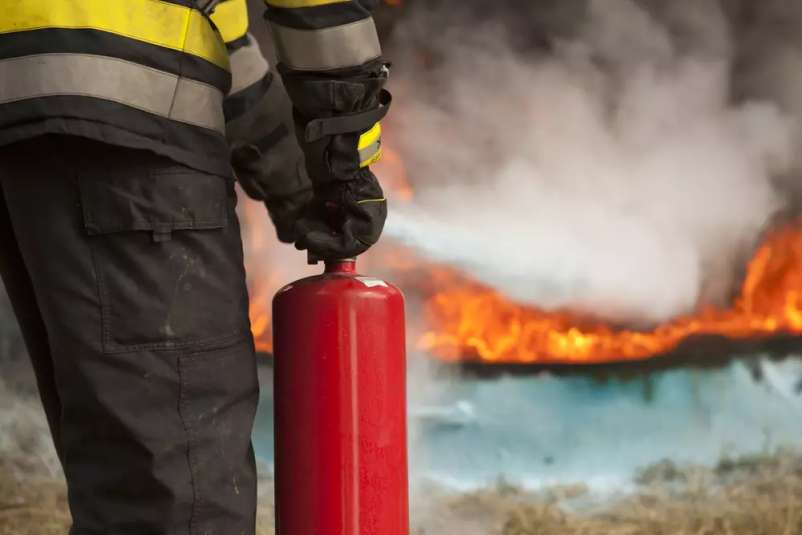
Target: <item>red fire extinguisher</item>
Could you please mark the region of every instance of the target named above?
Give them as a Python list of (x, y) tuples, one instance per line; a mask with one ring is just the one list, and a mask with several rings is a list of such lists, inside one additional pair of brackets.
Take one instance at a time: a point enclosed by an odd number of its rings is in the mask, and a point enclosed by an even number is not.
[(354, 259), (326, 263), (324, 273), (289, 284), (279, 291), (273, 300), (276, 530), (277, 535), (409, 535), (406, 406), (406, 367), (404, 299), (400, 290), (385, 281), (356, 274)]

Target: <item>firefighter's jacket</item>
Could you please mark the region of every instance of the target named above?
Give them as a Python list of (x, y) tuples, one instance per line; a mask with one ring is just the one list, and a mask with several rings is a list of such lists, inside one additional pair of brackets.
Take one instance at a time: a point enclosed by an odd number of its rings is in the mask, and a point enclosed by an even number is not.
[[(148, 149), (195, 168), (231, 177), (225, 124), (261, 100), (271, 80), (268, 66), (248, 32), (246, 0), (228, 0), (218, 4), (210, 16), (209, 0), (0, 0), (0, 146), (47, 133), (65, 133), (129, 147)], [(362, 64), (381, 55), (371, 12), (379, 0), (267, 0), (268, 18), (280, 60), (291, 69), (322, 72)]]

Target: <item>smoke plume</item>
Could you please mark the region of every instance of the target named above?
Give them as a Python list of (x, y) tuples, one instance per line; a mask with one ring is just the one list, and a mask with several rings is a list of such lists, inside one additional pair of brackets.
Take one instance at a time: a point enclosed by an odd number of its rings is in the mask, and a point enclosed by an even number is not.
[[(642, 327), (662, 322), (706, 304), (728, 306), (742, 269), (767, 224), (785, 207), (776, 180), (794, 170), (795, 122), (781, 90), (761, 92), (742, 47), (768, 46), (766, 40), (744, 32), (754, 30), (737, 4), (702, 0), (671, 1), (593, 0), (514, 4), (510, 24), (502, 17), (477, 17), (467, 8), (446, 18), (438, 9), (422, 7), (396, 29), (393, 50), (415, 50), (396, 61), (394, 87), (398, 103), (392, 125), (395, 143), (402, 154), (415, 193), (412, 202), (394, 203), (384, 236), (402, 241), (430, 259), (460, 266), (469, 274), (518, 301), (547, 309), (568, 309)], [(775, 89), (780, 71), (773, 71)]]

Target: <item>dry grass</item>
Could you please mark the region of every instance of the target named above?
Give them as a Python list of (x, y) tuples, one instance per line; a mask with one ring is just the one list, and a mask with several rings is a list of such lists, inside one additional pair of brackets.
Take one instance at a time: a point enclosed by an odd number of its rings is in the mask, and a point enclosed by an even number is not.
[[(580, 486), (554, 489), (547, 492), (530, 493), (501, 482), (483, 491), (462, 495), (451, 495), (435, 489), (426, 490), (426, 500), (415, 500), (414, 535), (793, 535), (802, 534), (802, 457), (788, 452), (772, 455), (722, 461), (716, 468), (680, 467), (668, 462), (644, 470), (639, 476), (635, 494), (606, 499), (604, 504)], [(65, 492), (62, 484), (52, 478), (37, 474), (20, 476), (20, 463), (13, 466), (7, 461), (0, 464), (0, 535), (65, 535), (69, 524)], [(259, 535), (272, 535), (273, 516), (270, 500), (265, 498), (259, 514)]]
[[(635, 494), (606, 499), (605, 504), (592, 503), (592, 498), (580, 486), (534, 494), (500, 483), (494, 488), (472, 494), (438, 500), (417, 531), (417, 535), (441, 533), (519, 535), (802, 535), (802, 457), (788, 452), (781, 452), (773, 455), (722, 461), (716, 468), (683, 467), (667, 462), (646, 469), (639, 475)], [(570, 512), (559, 504), (581, 504), (580, 512)]]
[(60, 482), (53, 479), (38, 476), (22, 479), (0, 468), (0, 535), (66, 535), (70, 524), (70, 518), (67, 507), (66, 490)]

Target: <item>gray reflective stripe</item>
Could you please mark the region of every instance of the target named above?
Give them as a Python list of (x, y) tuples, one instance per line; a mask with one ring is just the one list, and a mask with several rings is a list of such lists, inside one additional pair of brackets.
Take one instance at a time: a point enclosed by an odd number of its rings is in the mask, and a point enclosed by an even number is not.
[(381, 55), (381, 49), (374, 21), (370, 18), (358, 22), (320, 30), (299, 30), (272, 23), (270, 24), (279, 60), (292, 69), (322, 71), (361, 65)]
[(360, 164), (363, 165), (376, 155), (376, 153), (380, 150), (381, 146), (381, 137), (379, 136), (374, 142), (359, 151), (359, 156)]
[(140, 65), (109, 57), (78, 54), (46, 54), (4, 60), (0, 60), (0, 104), (45, 96), (87, 96), (116, 102), (173, 120), (217, 131), (224, 136), (225, 124), (222, 105), (224, 97), (221, 91), (211, 86)]
[(269, 64), (262, 54), (257, 42), (249, 32), (247, 35), (248, 41), (247, 45), (238, 49), (231, 54), (230, 61), (232, 76), (232, 85), (229, 95), (234, 94), (245, 89), (262, 80), (269, 70)]

